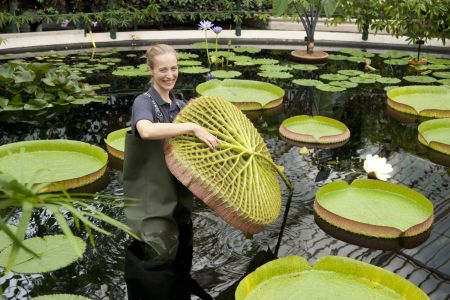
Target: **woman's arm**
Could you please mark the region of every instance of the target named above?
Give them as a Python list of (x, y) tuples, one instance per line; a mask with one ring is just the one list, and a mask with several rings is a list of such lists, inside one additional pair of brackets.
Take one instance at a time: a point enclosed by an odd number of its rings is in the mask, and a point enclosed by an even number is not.
[(136, 124), (136, 128), (139, 134), (142, 139), (155, 140), (168, 138), (185, 134), (190, 132), (192, 133), (209, 147), (213, 149), (217, 148), (220, 142), (218, 138), (211, 134), (204, 128), (194, 123), (153, 123), (148, 120), (139, 120)]

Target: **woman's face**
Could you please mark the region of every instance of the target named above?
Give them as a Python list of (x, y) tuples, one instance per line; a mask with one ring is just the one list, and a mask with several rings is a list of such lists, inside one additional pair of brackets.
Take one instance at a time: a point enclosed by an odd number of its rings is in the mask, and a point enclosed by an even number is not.
[(164, 92), (168, 92), (172, 90), (177, 80), (178, 74), (178, 68), (177, 59), (175, 55), (171, 53), (167, 53), (169, 54), (164, 54), (155, 56), (153, 61), (154, 65), (150, 70), (150, 74), (152, 75), (153, 79), (153, 84), (155, 88), (159, 91)]

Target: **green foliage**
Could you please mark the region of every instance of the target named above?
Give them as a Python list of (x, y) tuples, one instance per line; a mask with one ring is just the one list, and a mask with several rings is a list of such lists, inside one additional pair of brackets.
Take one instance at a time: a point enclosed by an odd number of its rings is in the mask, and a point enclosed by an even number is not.
[(0, 111), (5, 110), (19, 110), (23, 109), (32, 110), (42, 109), (54, 105), (83, 104), (94, 101), (99, 102), (107, 100), (103, 97), (96, 96), (93, 88), (89, 84), (81, 82), (81, 78), (66, 66), (62, 66), (58, 67), (48, 63), (30, 63), (20, 60), (13, 60), (0, 65)]

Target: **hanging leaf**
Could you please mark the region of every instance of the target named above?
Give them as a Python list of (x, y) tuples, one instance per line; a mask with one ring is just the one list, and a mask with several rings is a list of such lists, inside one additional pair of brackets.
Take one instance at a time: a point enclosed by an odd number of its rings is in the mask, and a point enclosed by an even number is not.
[[(167, 167), (180, 181), (227, 222), (240, 230), (251, 233), (256, 233), (261, 231), (269, 224), (275, 221), (279, 214), (281, 206), (281, 192), (277, 177), (278, 168), (273, 161), (264, 141), (251, 122), (237, 107), (218, 97), (204, 96), (190, 101), (186, 107), (176, 116), (175, 123), (193, 122), (202, 126), (221, 140), (220, 148), (214, 151), (209, 149), (206, 144), (202, 142), (192, 135), (188, 134), (169, 139), (165, 150)], [(283, 174), (279, 173), (283, 180), (289, 184)]]

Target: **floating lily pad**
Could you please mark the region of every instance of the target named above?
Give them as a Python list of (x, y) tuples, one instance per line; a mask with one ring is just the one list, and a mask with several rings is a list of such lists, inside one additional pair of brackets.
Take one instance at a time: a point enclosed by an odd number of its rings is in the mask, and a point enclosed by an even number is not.
[(218, 50), (217, 52), (215, 51), (210, 51), (210, 56), (222, 57), (230, 59), (232, 57), (236, 54), (230, 51), (224, 50)]
[(91, 298), (88, 298), (83, 296), (71, 294), (53, 294), (51, 295), (47, 295), (31, 298), (34, 300), (91, 300)]
[(193, 46), (191, 47), (198, 49), (205, 49), (207, 47), (210, 49), (208, 50), (215, 49), (216, 45), (215, 43), (208, 42), (207, 44), (204, 42), (197, 42), (190, 45)]
[(387, 58), (396, 59), (408, 57), (410, 56), (410, 54), (406, 52), (402, 51), (387, 51), (378, 55), (382, 58)]
[(17, 142), (0, 146), (0, 171), (12, 175), (20, 181), (24, 183), (50, 183), (45, 191), (52, 191), (57, 190), (59, 185), (69, 188), (73, 188), (83, 186), (93, 182), (100, 178), (105, 172), (108, 157), (106, 152), (102, 148), (79, 141), (67, 140), (36, 140), (34, 141)]
[(341, 122), (334, 119), (322, 116), (315, 116), (299, 115), (287, 119), (283, 121), (279, 128), (280, 134), (287, 139), (297, 142), (302, 142), (316, 144), (324, 144), (339, 143), (348, 140), (350, 137), (350, 132), (346, 125)]
[(349, 54), (353, 56), (359, 57), (363, 57), (370, 58), (375, 56), (375, 54), (368, 52), (356, 49), (342, 49), (340, 52), (347, 54)]
[(394, 109), (405, 113), (429, 117), (436, 117), (441, 118), (446, 117), (450, 117), (450, 89), (443, 86), (430, 86), (421, 85), (417, 86), (408, 86), (392, 89), (387, 92), (388, 99), (387, 104)]
[(382, 268), (350, 258), (338, 256), (327, 256), (319, 258), (312, 268), (305, 258), (297, 256), (287, 256), (266, 263), (245, 277), (238, 285), (235, 295), (235, 300), (262, 300), (285, 299), (339, 299), (354, 300), (358, 299), (409, 300), (430, 300), (424, 292), (407, 280), (396, 274)]
[[(233, 55), (235, 56), (231, 56), (227, 58), (231, 61), (240, 62), (250, 61), (253, 59), (249, 56), (241, 55)], [(254, 64), (256, 64), (255, 62)]]
[(450, 85), (450, 79), (440, 79), (436, 81), (444, 85)]
[(244, 110), (252, 110), (267, 109), (275, 107), (282, 103), (284, 94), (284, 90), (277, 86), (269, 83), (257, 81), (233, 79), (226, 79), (222, 81), (215, 79), (202, 83), (196, 87), (197, 94), (208, 96), (217, 96), (231, 102), (241, 109)]
[(408, 65), (408, 58), (402, 58), (400, 59), (389, 59), (382, 61), (385, 63), (391, 65)]
[(357, 70), (338, 70), (337, 72), (340, 74), (347, 76), (357, 76), (363, 74), (364, 74), (364, 72)]
[(330, 85), (345, 88), (354, 88), (358, 86), (358, 84), (354, 82), (346, 81), (332, 81), (328, 83)]
[(450, 65), (450, 59), (439, 58), (427, 56), (427, 59), (429, 63), (436, 64)]
[(323, 84), (319, 85), (314, 86), (321, 91), (330, 92), (341, 92), (346, 90), (346, 88), (341, 86), (336, 86), (328, 84)]
[(260, 48), (248, 46), (238, 46), (233, 49), (234, 52), (239, 53), (247, 52), (248, 53), (255, 54), (261, 52), (262, 49)]
[(313, 71), (319, 69), (317, 66), (309, 64), (295, 64), (291, 66), (292, 68), (292, 69), (304, 71)]
[(449, 69), (450, 66), (441, 64), (430, 64), (426, 65), (427, 69), (432, 70), (445, 70)]
[(191, 67), (184, 67), (179, 70), (181, 73), (196, 74), (200, 74), (209, 73), (210, 71), (210, 69), (205, 67), (197, 66), (193, 66)]
[(201, 61), (191, 60), (180, 60), (179, 62), (178, 60), (178, 65), (181, 66), (199, 66), (203, 63)]
[[(2, 230), (0, 232), (0, 252), (7, 248), (8, 247), (13, 244), (13, 242), (9, 236)], [(17, 227), (12, 225), (7, 224), (6, 226), (8, 226), (11, 231), (14, 232), (17, 230)]]
[(268, 70), (266, 71), (257, 73), (257, 75), (262, 77), (269, 78), (284, 78), (282, 79), (292, 78), (293, 76), (293, 75), (287, 72), (277, 71), (272, 71)]
[(174, 122), (179, 123), (194, 122), (202, 126), (221, 140), (220, 148), (214, 151), (210, 150), (206, 144), (190, 134), (170, 138), (165, 148), (166, 162), (169, 169), (180, 181), (227, 222), (240, 230), (251, 233), (256, 233), (261, 231), (269, 224), (277, 220), (281, 207), (281, 192), (277, 176), (278, 168), (274, 163), (263, 139), (250, 121), (236, 106), (218, 97), (203, 96), (190, 101), (187, 105), (177, 116)]
[(199, 55), (194, 53), (185, 52), (181, 51), (178, 51), (177, 54), (177, 58), (180, 60), (184, 60), (195, 59), (199, 57)]
[(351, 62), (361, 63), (365, 63), (367, 58), (358, 56), (350, 56), (352, 57), (348, 57), (347, 60)]
[(431, 83), (436, 82), (436, 78), (435, 78), (428, 76), (404, 76), (403, 79), (409, 82), (420, 83)]
[[(419, 193), (405, 186), (377, 180), (367, 179), (355, 179), (351, 185), (343, 181), (335, 181), (322, 187), (317, 191), (313, 209), (319, 218), (340, 229), (364, 236), (385, 239), (403, 239), (419, 235), (429, 230), (433, 222), (433, 205), (428, 199)], [(333, 231), (327, 231), (332, 235)]]
[(358, 76), (362, 78), (377, 79), (382, 77), (382, 76), (378, 74), (369, 73), (365, 73)]
[(132, 130), (130, 129), (132, 128), (129, 127), (121, 129), (112, 132), (108, 134), (106, 139), (104, 140), (107, 148), (108, 153), (109, 153), (113, 156), (122, 160), (124, 159), (125, 135), (126, 136), (127, 131)]
[(401, 82), (401, 79), (400, 79), (393, 77), (378, 77), (380, 78), (376, 78), (376, 81), (383, 84), (396, 84)]
[(421, 143), (430, 148), (437, 151), (445, 154), (450, 155), (450, 118), (442, 118), (444, 119), (429, 120), (421, 123), (418, 128), (418, 138)]
[(315, 86), (325, 84), (321, 81), (312, 79), (296, 79), (292, 81), (295, 84), (302, 86)]
[(239, 66), (253, 66), (257, 64), (252, 60), (248, 60), (248, 61), (243, 60), (243, 61), (238, 60), (234, 62), (234, 65)]
[(371, 84), (376, 82), (376, 79), (374, 78), (366, 78), (358, 76), (354, 77), (350, 77), (348, 80), (355, 83), (362, 84)]
[(450, 72), (433, 72), (433, 76), (440, 78), (449, 79), (450, 79)]
[(349, 78), (348, 76), (340, 74), (323, 74), (319, 76), (321, 79), (333, 81), (346, 80)]
[(292, 67), (288, 65), (262, 65), (258, 68), (262, 71), (278, 71), (276, 72), (288, 71), (292, 69)]
[(256, 59), (253, 59), (253, 62), (255, 62), (255, 64), (261, 64), (259, 65), (268, 64), (277, 64), (280, 62), (276, 59), (264, 58), (260, 58)]
[(215, 78), (232, 78), (239, 77), (242, 73), (238, 71), (234, 71), (218, 70), (214, 70), (216, 71), (212, 71), (211, 74), (214, 75)]
[(334, 60), (339, 61), (346, 60), (350, 57), (349, 56), (336, 54), (329, 54), (328, 59), (330, 60)]
[[(74, 262), (81, 257), (73, 247), (70, 240), (65, 235), (54, 235), (52, 236), (36, 237), (24, 240), (23, 243), (28, 248), (33, 249), (38, 255), (37, 257), (21, 248), (18, 253), (11, 270), (18, 273), (24, 273), (28, 274), (33, 273), (41, 273), (53, 271), (65, 267)], [(9, 256), (11, 252), (12, 246), (11, 246), (0, 252), (0, 266), (5, 267), (8, 261)], [(74, 237), (74, 238), (82, 254), (86, 248), (86, 243), (79, 237)]]
[(138, 67), (136, 68), (132, 66), (122, 66), (124, 67), (119, 67), (114, 71), (112, 73), (113, 75), (118, 76), (131, 77), (150, 76), (150, 74), (148, 70), (141, 68)]

